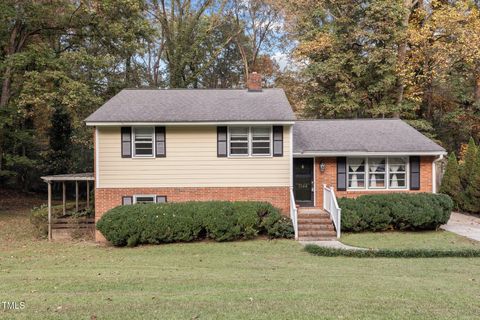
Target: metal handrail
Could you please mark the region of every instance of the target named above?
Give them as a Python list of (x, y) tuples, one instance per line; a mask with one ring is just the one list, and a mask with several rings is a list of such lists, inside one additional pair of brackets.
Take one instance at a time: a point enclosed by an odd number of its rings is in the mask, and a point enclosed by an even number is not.
[(341, 209), (338, 204), (333, 186), (328, 188), (325, 183), (323, 186), (323, 209), (329, 213), (330, 217), (334, 224), (337, 234), (337, 238), (340, 238), (341, 232)]

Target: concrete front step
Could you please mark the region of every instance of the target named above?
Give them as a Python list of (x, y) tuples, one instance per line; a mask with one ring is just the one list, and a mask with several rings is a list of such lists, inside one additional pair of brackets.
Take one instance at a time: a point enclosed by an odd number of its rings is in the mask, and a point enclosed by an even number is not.
[(320, 214), (324, 213), (327, 214), (327, 212), (320, 208), (310, 207), (302, 207), (298, 209), (298, 213), (301, 214)]

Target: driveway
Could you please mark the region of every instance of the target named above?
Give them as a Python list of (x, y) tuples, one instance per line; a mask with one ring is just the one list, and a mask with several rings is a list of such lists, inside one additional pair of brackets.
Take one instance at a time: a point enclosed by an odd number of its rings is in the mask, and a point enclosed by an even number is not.
[(452, 212), (451, 216), (447, 224), (441, 226), (440, 228), (474, 240), (480, 241), (480, 218), (476, 217), (455, 212)]

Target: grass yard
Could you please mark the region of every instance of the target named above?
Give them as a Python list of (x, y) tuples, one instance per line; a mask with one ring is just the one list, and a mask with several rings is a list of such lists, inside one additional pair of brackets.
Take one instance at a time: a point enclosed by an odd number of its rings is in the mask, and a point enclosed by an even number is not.
[(377, 249), (453, 249), (457, 248), (480, 249), (480, 242), (468, 239), (447, 231), (438, 231), (412, 232), (384, 232), (346, 233), (341, 236), (341, 241), (346, 244), (359, 247)]
[[(475, 319), (480, 313), (480, 259), (469, 258), (419, 259), (382, 259), (328, 258), (313, 256), (303, 251), (298, 243), (289, 240), (273, 241), (263, 240), (215, 244), (211, 242), (122, 248), (105, 247), (86, 242), (64, 243), (52, 243), (34, 238), (27, 216), (28, 209), (5, 206), (0, 203), (0, 301), (25, 301), (26, 309), (16, 311), (0, 311), (0, 318), (9, 319), (291, 319)], [(30, 205), (37, 200), (21, 201)]]

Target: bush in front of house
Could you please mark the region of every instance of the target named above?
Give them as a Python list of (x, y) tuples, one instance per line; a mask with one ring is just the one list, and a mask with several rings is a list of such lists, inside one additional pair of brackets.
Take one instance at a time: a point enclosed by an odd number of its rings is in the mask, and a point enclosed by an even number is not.
[(241, 239), (250, 239), (262, 234), (267, 235), (271, 238), (292, 238), (294, 233), (291, 221), (281, 215), (278, 209), (268, 203), (260, 202), (240, 202), (209, 201), (205, 202), (188, 202), (153, 204), (139, 204), (117, 207), (105, 213), (97, 223), (97, 228), (109, 242), (116, 246), (134, 246), (140, 244), (153, 244), (177, 242), (186, 242), (204, 239), (212, 239), (216, 241), (229, 241)]
[(408, 230), (434, 230), (448, 221), (453, 207), (453, 202), (448, 195), (441, 194), (419, 193), (396, 193), (392, 194), (381, 194), (360, 196), (355, 199), (342, 198), (337, 200), (342, 211), (341, 222), (342, 231), (358, 232), (363, 231)]

